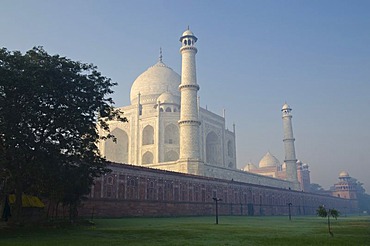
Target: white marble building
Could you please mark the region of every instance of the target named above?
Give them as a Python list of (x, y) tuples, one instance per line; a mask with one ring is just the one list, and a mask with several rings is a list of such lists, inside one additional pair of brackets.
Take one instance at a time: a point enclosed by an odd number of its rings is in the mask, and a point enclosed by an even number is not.
[[(99, 142), (99, 148), (102, 155), (112, 162), (136, 165), (198, 175), (285, 188), (299, 189), (296, 174), (283, 180), (246, 172), (236, 168), (236, 156), (235, 125), (232, 131), (226, 129), (225, 118), (201, 107), (197, 93), (199, 89), (196, 78), (196, 58), (197, 49), (195, 45), (197, 38), (188, 28), (182, 35), (180, 39), (181, 45), (180, 51), (182, 58), (182, 67), (181, 76), (164, 63), (161, 54), (158, 62), (137, 77), (132, 85), (130, 95), (131, 105), (119, 108), (124, 112), (124, 116), (128, 119), (128, 123), (115, 121), (110, 122), (111, 133), (116, 137), (117, 141), (110, 140)], [(291, 130), (290, 114), (288, 120), (283, 121), (285, 133), (286, 153), (292, 153), (285, 162), (294, 161), (294, 139)], [(101, 135), (107, 134), (101, 131)], [(283, 120), (286, 112), (284, 111)]]
[[(101, 152), (109, 161), (120, 163), (127, 163), (178, 171), (176, 163), (180, 156), (180, 143), (181, 139), (179, 122), (181, 112), (191, 101), (192, 107), (185, 117), (185, 122), (191, 113), (199, 122), (199, 133), (191, 137), (184, 131), (185, 139), (199, 138), (195, 141), (189, 141), (190, 146), (194, 145), (199, 153), (199, 161), (220, 167), (236, 169), (235, 132), (225, 129), (225, 118), (199, 106), (197, 95), (185, 99), (182, 106), (179, 86), (181, 82), (181, 77), (163, 62), (161, 55), (159, 61), (136, 78), (132, 85), (130, 95), (131, 105), (120, 108), (129, 123), (110, 122), (112, 133), (117, 139), (116, 144), (111, 140), (99, 143)], [(184, 153), (185, 159), (191, 158), (188, 153)], [(192, 34), (188, 29), (183, 35)], [(184, 45), (185, 49), (190, 45)], [(183, 73), (187, 71), (183, 67)]]

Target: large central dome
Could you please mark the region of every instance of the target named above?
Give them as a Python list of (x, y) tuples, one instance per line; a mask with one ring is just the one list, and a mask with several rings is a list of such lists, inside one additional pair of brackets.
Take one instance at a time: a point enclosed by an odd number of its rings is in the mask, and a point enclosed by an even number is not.
[(280, 163), (278, 159), (273, 155), (269, 152), (267, 152), (267, 154), (260, 160), (259, 165), (260, 168), (271, 167), (275, 167), (280, 165)]
[(181, 76), (175, 72), (167, 66), (160, 60), (153, 66), (149, 68), (144, 72), (136, 78), (131, 88), (130, 96), (131, 104), (136, 104), (138, 95), (140, 92), (140, 100), (141, 104), (156, 103), (159, 96), (164, 92), (168, 92), (175, 96), (180, 98), (180, 93), (178, 88), (181, 82)]

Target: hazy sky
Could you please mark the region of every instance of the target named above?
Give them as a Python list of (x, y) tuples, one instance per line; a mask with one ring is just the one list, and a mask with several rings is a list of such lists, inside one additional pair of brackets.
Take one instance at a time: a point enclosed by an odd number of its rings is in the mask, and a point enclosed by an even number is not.
[(297, 158), (310, 165), (311, 181), (327, 188), (337, 182), (338, 174), (344, 169), (353, 177), (364, 183), (366, 190), (370, 191), (370, 1), (332, 0), (251, 1), (183, 0), (130, 1), (54, 0), (0, 0), (0, 47), (24, 52), (35, 46), (42, 46), (51, 54), (59, 54), (72, 59), (95, 64), (104, 75), (119, 83), (115, 90), (114, 98), (117, 106), (128, 105), (131, 85), (137, 76), (158, 61), (159, 47), (163, 48), (163, 61), (180, 74), (181, 62), (179, 38), (188, 25), (198, 38), (197, 72), (200, 89), (201, 106), (219, 114), (225, 109), (228, 129), (235, 121), (237, 136), (237, 162), (240, 169), (249, 161), (257, 164), (266, 152), (270, 150), (282, 163), (284, 156), (282, 123), (280, 109), (285, 101), (291, 106)]

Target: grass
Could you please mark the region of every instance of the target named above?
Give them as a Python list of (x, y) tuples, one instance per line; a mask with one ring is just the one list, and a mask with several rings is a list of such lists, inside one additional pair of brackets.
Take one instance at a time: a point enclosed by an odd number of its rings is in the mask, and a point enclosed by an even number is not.
[(97, 245), (217, 245), (268, 245), (272, 246), (279, 245), (370, 245), (370, 217), (340, 217), (332, 222), (333, 238), (329, 235), (325, 218), (311, 217), (293, 217), (291, 222), (287, 217), (254, 217), (220, 216), (218, 225), (215, 225), (215, 217), (151, 218), (96, 219), (94, 226), (75, 226), (60, 228), (45, 228), (25, 227), (14, 229), (4, 227), (0, 229), (0, 245), (51, 245), (55, 246), (62, 245), (86, 245), (90, 246)]

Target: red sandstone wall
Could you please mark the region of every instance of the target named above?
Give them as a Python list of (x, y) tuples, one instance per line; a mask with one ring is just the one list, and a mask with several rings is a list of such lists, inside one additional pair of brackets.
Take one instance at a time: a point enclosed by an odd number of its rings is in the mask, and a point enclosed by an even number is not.
[(288, 203), (292, 203), (291, 208), (292, 215), (303, 215), (314, 214), (319, 204), (348, 213), (357, 211), (357, 202), (352, 200), (303, 192), (244, 183), (197, 176), (159, 170), (127, 165), (119, 165), (115, 164), (110, 166), (113, 172), (96, 180), (88, 200), (83, 205), (79, 211), (80, 216), (116, 217), (139, 216), (190, 216), (213, 215), (215, 211), (215, 204), (212, 198), (216, 197), (222, 199), (219, 203), (219, 215), (288, 215)]

